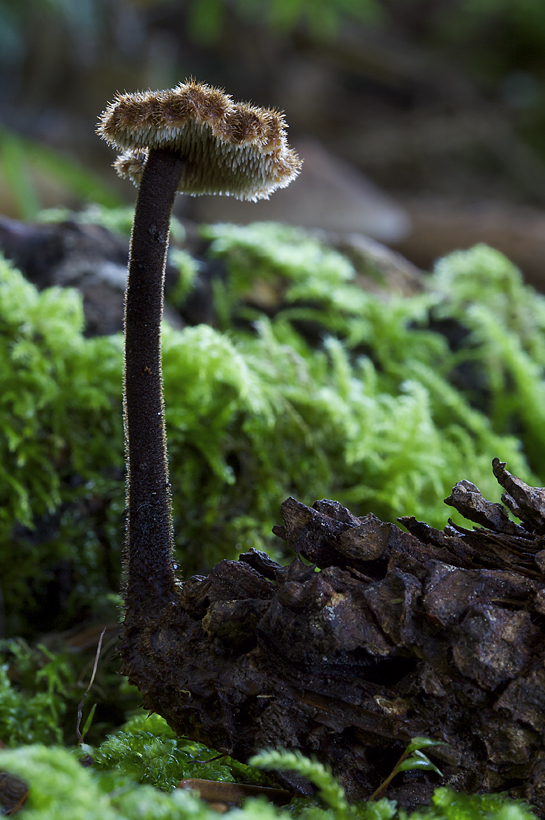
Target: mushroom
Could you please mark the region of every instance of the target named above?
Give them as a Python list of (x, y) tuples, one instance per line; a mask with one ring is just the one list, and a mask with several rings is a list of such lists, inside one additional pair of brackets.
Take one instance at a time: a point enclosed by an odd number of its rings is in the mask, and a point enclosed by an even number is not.
[(286, 186), (297, 176), (302, 162), (286, 143), (286, 124), (281, 112), (233, 102), (223, 91), (190, 80), (170, 90), (117, 95), (101, 116), (96, 133), (121, 153), (114, 165), (119, 175), (130, 178), (139, 188), (131, 240), (125, 310), (124, 414), (127, 473), (127, 524), (125, 554), (125, 629), (123, 651), (126, 672), (130, 674), (143, 624), (161, 620), (164, 610), (177, 601), (180, 592), (173, 560), (173, 537), (162, 384), (161, 341), (165, 261), (168, 245), (170, 216), (177, 191), (193, 195), (220, 194), (251, 200), (267, 198), (275, 189)]

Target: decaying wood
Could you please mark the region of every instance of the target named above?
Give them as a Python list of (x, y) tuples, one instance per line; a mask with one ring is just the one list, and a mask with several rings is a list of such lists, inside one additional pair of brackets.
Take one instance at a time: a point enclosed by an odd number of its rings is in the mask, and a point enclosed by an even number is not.
[[(530, 800), (545, 817), (545, 577), (545, 490), (531, 488), (509, 473), (496, 458), (493, 472), (504, 490), (503, 505), (488, 502), (469, 481), (459, 481), (447, 501), (477, 526), (467, 529), (451, 523), (442, 532), (408, 517), (401, 520), (408, 533), (369, 514), (358, 519), (335, 501), (318, 501), (310, 508), (290, 497), (282, 506), (283, 525), (274, 528), (297, 555), (289, 566), (283, 567), (256, 550), (215, 566), (207, 577), (194, 576), (180, 590), (180, 600), (154, 621), (131, 618), (123, 643), (124, 671), (143, 693), (145, 706), (162, 714), (175, 730), (243, 760), (265, 746), (297, 748), (330, 764), (353, 800), (368, 797), (392, 768), (410, 738), (423, 735), (450, 743), (433, 750), (445, 777), (421, 771), (398, 776), (387, 794), (409, 808), (422, 804), (440, 782), (464, 791), (503, 791)], [(278, 778), (303, 790), (306, 785), (284, 774)], [(518, 525), (509, 518), (505, 506), (521, 520)]]

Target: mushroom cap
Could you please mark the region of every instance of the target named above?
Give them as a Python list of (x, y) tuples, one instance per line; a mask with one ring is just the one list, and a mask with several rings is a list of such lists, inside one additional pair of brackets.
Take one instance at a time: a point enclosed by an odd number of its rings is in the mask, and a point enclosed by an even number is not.
[(185, 162), (178, 191), (190, 194), (222, 194), (253, 200), (266, 198), (279, 187), (286, 187), (298, 174), (302, 163), (295, 152), (289, 148), (286, 138), (286, 124), (282, 113), (273, 109), (261, 109), (246, 103), (234, 103), (229, 95), (218, 89), (190, 80), (170, 90), (117, 95), (100, 117), (97, 133), (111, 145), (123, 152), (114, 164), (118, 174), (138, 184), (150, 149), (169, 148), (180, 153)]

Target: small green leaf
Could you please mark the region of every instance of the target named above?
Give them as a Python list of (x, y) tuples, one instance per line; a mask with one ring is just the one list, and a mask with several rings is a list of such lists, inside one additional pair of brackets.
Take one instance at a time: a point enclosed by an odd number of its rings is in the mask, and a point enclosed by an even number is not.
[(441, 745), (449, 746), (446, 742), (435, 740), (429, 738), (423, 737), (414, 737), (411, 741), (406, 750), (408, 754), (412, 753), (412, 752), (423, 748)]
[(442, 773), (422, 752), (416, 751), (413, 755), (402, 762), (397, 768), (397, 772), (415, 770), (433, 770), (442, 777)]
[(83, 740), (91, 725), (96, 709), (97, 703), (95, 702), (92, 707), (87, 718), (82, 731), (81, 735)]

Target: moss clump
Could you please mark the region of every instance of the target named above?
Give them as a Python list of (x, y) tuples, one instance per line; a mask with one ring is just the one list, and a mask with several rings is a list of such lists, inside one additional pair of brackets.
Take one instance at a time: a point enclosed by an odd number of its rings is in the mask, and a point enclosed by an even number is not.
[[(0, 641), (0, 737), (5, 746), (15, 747), (22, 744), (63, 742), (62, 724), (69, 702), (74, 709), (75, 671), (67, 656), (60, 653), (52, 654), (43, 645), (32, 650), (22, 640)], [(12, 682), (12, 676), (17, 684)]]
[[(545, 366), (545, 298), (524, 284), (520, 271), (502, 254), (484, 245), (479, 245), (469, 251), (453, 253), (438, 262), (433, 278), (438, 295), (434, 308), (436, 316), (456, 318), (470, 333), (454, 356), (458, 367), (471, 365), (480, 376), (478, 404), (491, 420), (493, 429), (501, 433), (511, 433), (520, 438), (524, 453), (532, 469), (543, 480), (545, 476), (545, 382), (543, 378)], [(469, 398), (477, 399), (474, 389)]]
[[(40, 293), (4, 260), (0, 259), (0, 528), (0, 575), (8, 634), (26, 634), (39, 624), (42, 632), (53, 627), (64, 608), (73, 622), (78, 611), (104, 610), (104, 575), (116, 579), (120, 559), (118, 531), (124, 504), (122, 484), (123, 466), (121, 403), (121, 349), (119, 338), (83, 339), (83, 308), (78, 292), (53, 287)], [(55, 598), (49, 596), (54, 585), (62, 588)]]
[(182, 778), (195, 778), (226, 782), (239, 782), (274, 785), (262, 772), (226, 756), (219, 755), (202, 744), (185, 738), (177, 738), (161, 716), (154, 715), (141, 715), (128, 721), (122, 729), (109, 736), (98, 748), (83, 750), (92, 755), (95, 767), (100, 771), (114, 771), (126, 775), (136, 782), (152, 785), (165, 791), (172, 791)]
[[(543, 298), (522, 284), (518, 271), (499, 253), (483, 246), (441, 260), (424, 295), (383, 297), (363, 292), (355, 283), (355, 271), (348, 259), (303, 232), (283, 226), (257, 224), (243, 228), (226, 224), (203, 228), (209, 255), (225, 266), (226, 274), (214, 291), (221, 330), (202, 325), (179, 332), (166, 327), (163, 347), (166, 409), (179, 563), (188, 574), (253, 546), (275, 551), (283, 545), (270, 534), (281, 502), (290, 494), (309, 502), (320, 497), (335, 497), (361, 515), (372, 510), (387, 521), (408, 513), (442, 527), (449, 514), (442, 501), (457, 478), (468, 477), (493, 499), (498, 496), (490, 471), (490, 459), (497, 454), (524, 480), (544, 483), (540, 454), (545, 447), (543, 387), (545, 310)], [(124, 503), (121, 404), (122, 338), (84, 338), (81, 300), (73, 291), (47, 290), (39, 293), (4, 261), (0, 265), (0, 302), (2, 391), (0, 425), (0, 574), (9, 634), (31, 634), (36, 627), (63, 628), (89, 613), (115, 616), (111, 592), (118, 589)], [(178, 301), (191, 289), (197, 266), (183, 256)], [(252, 295), (264, 285), (274, 302), (258, 310)]]
[(74, 754), (63, 748), (34, 745), (2, 753), (1, 757), (3, 769), (25, 780), (29, 786), (29, 793), (25, 804), (24, 815), (31, 820), (136, 820), (212, 820), (218, 816), (191, 794), (180, 790), (169, 796), (150, 786), (138, 785), (124, 775), (113, 772), (99, 774), (91, 769), (82, 767)]
[[(206, 804), (187, 791), (177, 789), (168, 795), (149, 785), (139, 785), (120, 770), (100, 771), (81, 767), (75, 755), (66, 749), (37, 745), (1, 752), (2, 769), (24, 780), (30, 786), (23, 814), (30, 820), (126, 820), (213, 820), (218, 817)], [(242, 808), (231, 809), (227, 815), (235, 820), (287, 820), (291, 817), (303, 820), (403, 820), (531, 820), (535, 817), (530, 808), (497, 795), (459, 795), (446, 788), (436, 788), (431, 805), (408, 815), (403, 811), (398, 812), (395, 802), (384, 798), (376, 802), (363, 802), (348, 806), (342, 789), (328, 771), (320, 764), (292, 752), (272, 752), (277, 768), (290, 768), (309, 778), (320, 789), (317, 798), (297, 798), (285, 809), (281, 810), (261, 800), (248, 800)], [(267, 765), (271, 760), (271, 752), (253, 758), (255, 765)]]

